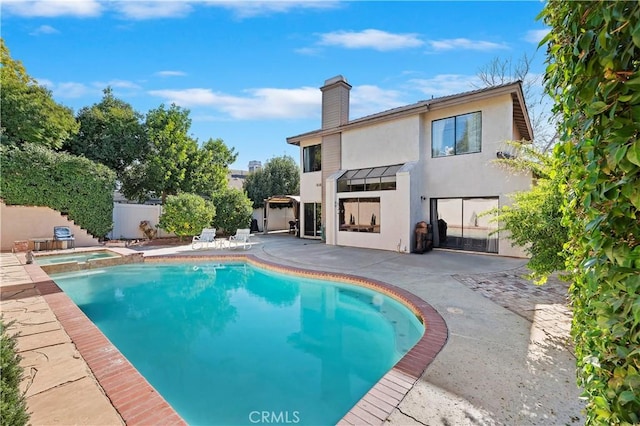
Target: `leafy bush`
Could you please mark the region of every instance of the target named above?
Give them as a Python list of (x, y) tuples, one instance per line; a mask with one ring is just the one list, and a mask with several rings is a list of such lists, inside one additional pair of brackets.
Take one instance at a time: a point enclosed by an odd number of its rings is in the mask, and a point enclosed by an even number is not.
[(512, 194), (513, 203), (488, 212), (497, 215), (495, 220), (499, 223), (499, 231), (508, 230), (513, 244), (523, 247), (530, 257), (527, 267), (532, 271), (531, 277), (539, 284), (543, 284), (551, 273), (565, 270), (565, 258), (563, 247), (568, 239), (568, 232), (562, 221), (562, 205), (564, 198), (561, 192), (562, 176), (555, 171), (556, 163), (550, 154), (541, 153), (533, 146), (512, 142), (519, 151), (517, 157), (495, 160), (515, 172), (531, 173), (536, 179), (536, 183), (530, 190)]
[(228, 188), (214, 194), (213, 202), (216, 207), (217, 215), (213, 223), (216, 228), (223, 229), (226, 233), (230, 235), (235, 233), (238, 228), (248, 228), (251, 221), (253, 210), (251, 200), (247, 197), (246, 193), (240, 190), (232, 188)]
[(566, 245), (568, 270), (573, 272), (573, 283), (570, 289), (574, 314), (572, 332), (576, 345), (579, 383), (587, 399), (587, 424), (640, 424), (640, 106), (640, 3), (628, 1), (612, 2), (605, 1), (575, 2), (550, 0), (541, 15), (551, 31), (544, 41), (549, 42), (545, 90), (555, 99), (555, 111), (563, 116), (559, 128), (562, 142), (553, 153), (561, 163), (567, 179), (564, 190), (563, 220), (569, 230), (569, 239)]
[(113, 194), (116, 178), (115, 173), (105, 166), (84, 158), (61, 152), (55, 152), (44, 147), (31, 144), (25, 144), (20, 147), (0, 146), (0, 159), (2, 166), (2, 178), (0, 182), (0, 197), (9, 205), (46, 206), (65, 214), (77, 224), (93, 235), (102, 239), (112, 228)]
[(19, 364), (21, 358), (16, 352), (16, 340), (14, 335), (9, 335), (3, 320), (0, 318), (0, 417), (2, 425), (21, 426), (27, 424), (29, 417), (26, 405), (26, 400), (19, 387), (23, 372), (22, 368)]
[(198, 235), (203, 228), (210, 227), (213, 219), (216, 214), (216, 207), (210, 202), (195, 194), (183, 193), (176, 196), (168, 196), (163, 206), (163, 212), (160, 217), (159, 226), (168, 232), (176, 234), (180, 237)]

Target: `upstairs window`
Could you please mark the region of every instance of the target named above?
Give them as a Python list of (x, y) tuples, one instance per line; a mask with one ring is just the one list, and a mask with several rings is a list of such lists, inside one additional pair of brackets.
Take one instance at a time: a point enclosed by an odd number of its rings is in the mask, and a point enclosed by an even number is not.
[(321, 144), (309, 146), (303, 148), (303, 172), (314, 172), (322, 170), (321, 153)]
[(480, 111), (433, 121), (431, 137), (432, 141), (432, 157), (440, 157), (481, 152), (482, 117)]

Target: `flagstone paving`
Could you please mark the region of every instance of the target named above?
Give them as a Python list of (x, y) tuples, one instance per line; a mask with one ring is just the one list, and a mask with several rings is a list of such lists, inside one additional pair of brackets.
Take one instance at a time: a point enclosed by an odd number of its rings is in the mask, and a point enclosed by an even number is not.
[(4, 323), (9, 325), (7, 329), (9, 333), (17, 333), (17, 351), (22, 358), (20, 365), (24, 368), (24, 377), (21, 383), (21, 390), (25, 393), (28, 409), (31, 414), (30, 421), (31, 425), (123, 425), (124, 422), (102, 390), (95, 377), (44, 299), (39, 293), (26, 270), (15, 255), (2, 252), (2, 279), (0, 287), (2, 294), (0, 305)]

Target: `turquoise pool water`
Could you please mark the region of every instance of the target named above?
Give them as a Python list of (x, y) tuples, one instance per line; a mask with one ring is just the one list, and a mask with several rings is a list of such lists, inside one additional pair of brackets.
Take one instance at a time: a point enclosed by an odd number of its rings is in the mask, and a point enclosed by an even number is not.
[(40, 265), (48, 265), (72, 262), (84, 263), (90, 260), (118, 257), (118, 254), (108, 251), (102, 250), (103, 251), (70, 253), (69, 254), (53, 255), (35, 256), (35, 262)]
[(147, 264), (125, 265), (79, 273), (52, 275), (55, 281), (190, 425), (274, 423), (320, 425), (335, 424), (422, 336), (425, 327), (405, 306), (386, 296), (360, 287), (275, 273), (245, 264)]

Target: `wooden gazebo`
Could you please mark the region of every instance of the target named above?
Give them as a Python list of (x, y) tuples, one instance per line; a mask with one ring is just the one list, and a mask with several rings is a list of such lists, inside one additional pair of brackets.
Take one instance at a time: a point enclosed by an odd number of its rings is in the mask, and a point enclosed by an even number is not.
[(300, 209), (300, 196), (288, 195), (276, 195), (264, 200), (264, 214), (263, 233), (267, 235), (268, 229), (269, 213), (271, 206), (275, 205), (282, 206), (290, 206), (293, 208), (294, 218), (295, 216), (296, 229), (298, 229)]

